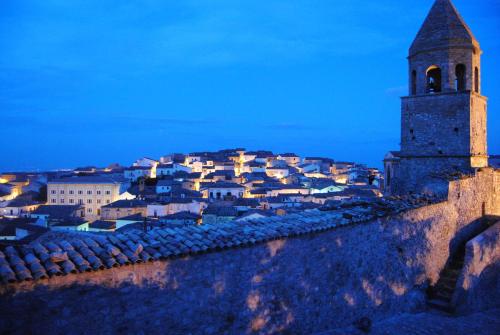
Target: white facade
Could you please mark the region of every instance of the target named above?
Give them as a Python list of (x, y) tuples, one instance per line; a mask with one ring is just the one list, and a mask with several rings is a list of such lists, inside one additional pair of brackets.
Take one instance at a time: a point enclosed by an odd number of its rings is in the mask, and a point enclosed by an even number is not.
[(238, 188), (234, 187), (221, 187), (215, 186), (213, 187), (209, 187), (203, 190), (202, 191), (203, 196), (204, 198), (215, 199), (222, 199), (227, 196), (229, 196), (229, 197), (233, 196), (237, 198), (243, 198), (245, 193), (245, 189), (243, 186)]
[(35, 210), (40, 205), (36, 204), (35, 205), (17, 206), (11, 206), (7, 205), (4, 207), (0, 207), (0, 216), (3, 216), (11, 218), (15, 218), (27, 215), (28, 214)]
[(159, 176), (173, 175), (177, 172), (181, 172), (191, 173), (192, 171), (191, 167), (186, 166), (176, 163), (171, 163), (173, 164), (159, 165), (156, 169), (156, 175)]
[(320, 165), (318, 164), (303, 164), (299, 166), (298, 167), (299, 172), (304, 173), (320, 172)]
[(133, 163), (133, 166), (140, 167), (153, 167), (157, 165), (158, 163), (158, 161), (150, 158), (144, 157), (137, 160), (137, 161)]
[(321, 187), (311, 187), (311, 194), (323, 194), (327, 193), (340, 192), (344, 190), (345, 188), (345, 187), (334, 185), (329, 185), (331, 186)]
[(125, 169), (124, 171), (124, 175), (125, 179), (132, 181), (136, 181), (141, 178), (155, 178), (156, 176), (156, 169), (151, 167), (132, 167), (134, 168)]
[(266, 174), (270, 177), (276, 178), (280, 179), (288, 177), (290, 173), (289, 170), (289, 168), (281, 168), (274, 167), (270, 168), (267, 168), (266, 170)]
[(278, 160), (282, 160), (286, 162), (287, 164), (291, 166), (295, 166), (301, 163), (301, 161), (300, 157), (291, 155), (278, 155)]
[(190, 212), (196, 214), (200, 214), (203, 209), (206, 208), (206, 203), (202, 202), (194, 201), (189, 202), (175, 202), (163, 204), (159, 203), (147, 204), (147, 217), (160, 217), (181, 212)]
[(96, 181), (92, 182), (85, 180), (78, 180), (83, 178), (66, 178), (66, 180), (52, 181), (47, 184), (47, 193), (48, 205), (75, 205), (79, 204), (85, 207), (85, 217), (89, 219), (96, 219), (100, 217), (101, 211), (101, 207), (116, 201), (120, 199), (121, 191), (128, 185), (112, 181)]

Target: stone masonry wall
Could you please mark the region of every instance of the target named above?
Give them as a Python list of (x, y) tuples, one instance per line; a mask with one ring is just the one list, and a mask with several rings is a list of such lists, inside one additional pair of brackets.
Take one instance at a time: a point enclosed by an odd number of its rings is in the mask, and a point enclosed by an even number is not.
[(364, 316), (379, 320), (398, 312), (415, 312), (424, 309), (425, 290), (428, 285), (437, 281), (453, 247), (461, 239), (467, 239), (480, 217), (499, 209), (500, 205), (493, 197), (494, 170), (488, 169), (474, 177), (451, 183), (448, 201), (405, 212), (398, 215), (302, 237), (280, 239), (250, 247), (135, 265), (94, 272), (10, 285), (0, 287), (0, 333), (133, 333), (162, 332), (170, 334), (234, 334), (313, 333), (348, 325)]
[(457, 306), (460, 313), (471, 313), (489, 307), (496, 307), (500, 306), (500, 221), (480, 235), (468, 242), (466, 246), (466, 254), (463, 271), (457, 285), (457, 290), (454, 297), (454, 302)]

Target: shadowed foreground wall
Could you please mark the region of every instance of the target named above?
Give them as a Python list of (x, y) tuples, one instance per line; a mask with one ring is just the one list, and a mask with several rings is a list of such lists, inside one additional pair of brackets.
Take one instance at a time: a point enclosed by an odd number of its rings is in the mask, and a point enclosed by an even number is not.
[(137, 333), (141, 330), (174, 334), (215, 334), (276, 333), (283, 331), (290, 333), (312, 333), (349, 325), (364, 315), (376, 320), (400, 312), (420, 311), (424, 308), (425, 290), (428, 284), (436, 282), (453, 246), (461, 240), (467, 240), (481, 216), (498, 210), (499, 203), (494, 190), (494, 171), (488, 170), (475, 177), (453, 182), (450, 186), (450, 192), (448, 201), (405, 212), (399, 215), (304, 237), (282, 239), (250, 247), (100, 271), (0, 287), (3, 293), (0, 297), (0, 332), (27, 333)]
[(500, 221), (480, 235), (468, 242), (466, 246), (466, 252), (464, 268), (457, 284), (457, 288), (454, 299), (460, 313), (468, 313), (477, 311), (489, 306), (493, 307), (497, 304), (500, 304)]

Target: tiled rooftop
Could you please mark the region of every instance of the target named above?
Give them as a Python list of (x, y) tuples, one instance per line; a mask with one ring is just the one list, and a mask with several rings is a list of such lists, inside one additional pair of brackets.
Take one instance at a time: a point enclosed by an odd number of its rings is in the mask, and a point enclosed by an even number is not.
[(414, 204), (399, 202), (388, 202), (381, 200), (368, 203), (352, 203), (350, 207), (324, 212), (317, 210), (307, 211), (295, 214), (251, 220), (244, 223), (233, 222), (166, 228), (156, 228), (148, 232), (136, 230), (113, 234), (65, 233), (56, 237), (45, 236), (25, 246), (9, 246), (0, 252), (0, 281), (7, 283), (45, 279), (56, 276), (95, 271), (138, 263), (170, 258), (178, 256), (247, 246), (274, 239), (320, 232), (384, 216), (392, 212), (419, 206)]

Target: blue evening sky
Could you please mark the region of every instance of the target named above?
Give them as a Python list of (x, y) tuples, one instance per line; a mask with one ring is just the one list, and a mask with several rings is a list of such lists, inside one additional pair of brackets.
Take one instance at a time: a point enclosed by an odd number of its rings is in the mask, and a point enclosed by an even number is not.
[[(237, 147), (328, 156), (338, 160), (353, 160), (380, 167), (385, 152), (399, 148), (400, 114), (400, 97), (407, 92), (407, 51), (432, 4), (432, 0), (145, 0), (1, 0), (0, 5), (0, 99), (1, 141), (0, 170), (52, 169), (91, 165), (106, 165), (113, 162), (128, 164), (140, 156), (158, 157), (171, 152), (185, 152)], [(480, 42), (483, 50), (483, 93), (489, 97), (489, 154), (500, 153), (500, 0), (455, 0), (455, 4)]]

